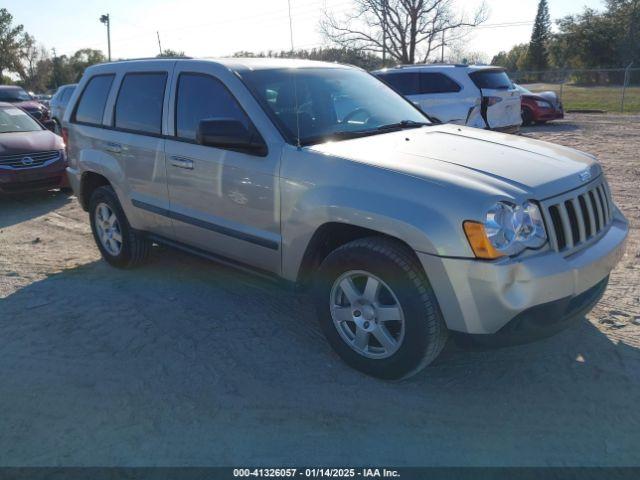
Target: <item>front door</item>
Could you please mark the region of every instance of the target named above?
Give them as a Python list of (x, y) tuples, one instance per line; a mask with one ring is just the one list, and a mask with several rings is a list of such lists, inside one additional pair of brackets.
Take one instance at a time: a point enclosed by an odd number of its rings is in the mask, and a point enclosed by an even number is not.
[(190, 246), (223, 256), (244, 264), (274, 273), (280, 273), (280, 222), (278, 176), (280, 149), (272, 148), (263, 156), (201, 145), (195, 142), (198, 123), (204, 119), (236, 119), (249, 128), (255, 128), (245, 110), (209, 64), (198, 62), (179, 62), (176, 67), (172, 92), (173, 124), (165, 146), (170, 211), (175, 239)]

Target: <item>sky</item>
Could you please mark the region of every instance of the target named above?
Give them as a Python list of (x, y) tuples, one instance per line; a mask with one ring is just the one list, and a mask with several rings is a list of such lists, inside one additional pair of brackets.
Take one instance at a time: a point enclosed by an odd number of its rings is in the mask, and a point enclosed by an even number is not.
[[(201, 57), (227, 56), (239, 51), (289, 50), (290, 36), (287, 0), (105, 0), (101, 1), (81, 0), (3, 0), (3, 5), (25, 29), (47, 48), (55, 48), (58, 55), (70, 54), (81, 48), (93, 48), (107, 51), (106, 27), (98, 21), (102, 14), (109, 13), (111, 18), (112, 58), (133, 58), (153, 56), (159, 53), (158, 38), (159, 33), (162, 47), (185, 52), (188, 56)], [(468, 37), (466, 50), (476, 52), (483, 52), (489, 59), (495, 54), (512, 46), (529, 40), (538, 0), (485, 0), (489, 13), (488, 20)], [(338, 16), (352, 8), (352, 0), (291, 0), (294, 48), (314, 48), (326, 44), (317, 28), (324, 9)], [(598, 9), (603, 7), (603, 0), (548, 0), (552, 20), (580, 11), (586, 6)], [(457, 0), (456, 4), (460, 10), (472, 11), (481, 0)], [(496, 26), (505, 23), (517, 25)]]

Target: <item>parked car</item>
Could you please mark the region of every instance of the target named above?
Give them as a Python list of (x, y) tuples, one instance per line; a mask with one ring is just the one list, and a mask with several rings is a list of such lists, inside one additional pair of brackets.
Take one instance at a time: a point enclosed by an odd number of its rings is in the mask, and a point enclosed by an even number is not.
[(520, 95), (503, 68), (484, 66), (450, 65), (412, 65), (383, 69), (372, 73), (399, 93), (417, 105), (432, 118), (441, 122), (510, 132), (517, 131), (521, 125), (520, 108)]
[(63, 139), (48, 130), (24, 111), (13, 104), (0, 102), (0, 193), (12, 193), (59, 188), (64, 188), (68, 186), (67, 177), (65, 173), (66, 162)]
[(602, 169), (594, 157), (572, 149), (530, 139), (454, 125), (433, 125), (417, 107), (362, 70), (338, 64), (293, 60), (231, 58), (219, 60), (161, 59), (116, 62), (89, 67), (71, 99), (63, 122), (68, 145), (70, 183), (88, 213), (95, 241), (105, 260), (115, 267), (133, 267), (146, 259), (154, 241), (310, 289), (322, 329), (330, 344), (348, 364), (371, 375), (387, 378), (408, 377), (434, 360), (443, 349), (449, 330), (518, 343), (557, 330), (591, 309), (604, 292), (610, 272), (622, 255), (629, 225), (613, 201)]
[(56, 124), (56, 133), (61, 134), (61, 129), (62, 121), (68, 103), (77, 85), (78, 84), (66, 84), (68, 85), (63, 85), (58, 88), (50, 101), (51, 117)]
[(37, 94), (33, 95), (33, 98), (42, 104), (46, 107), (49, 108), (49, 103), (52, 97), (52, 95), (48, 94)]
[(557, 94), (552, 91), (547, 91), (538, 93), (534, 93), (519, 85), (516, 85), (521, 94), (521, 112), (523, 125), (530, 125), (534, 123), (541, 124), (550, 121), (564, 118), (564, 113), (563, 106)]
[(27, 92), (22, 88), (18, 86), (6, 85), (0, 85), (0, 102), (10, 103), (22, 109), (38, 121), (45, 122), (50, 119), (50, 113), (48, 108), (40, 102), (35, 99)]

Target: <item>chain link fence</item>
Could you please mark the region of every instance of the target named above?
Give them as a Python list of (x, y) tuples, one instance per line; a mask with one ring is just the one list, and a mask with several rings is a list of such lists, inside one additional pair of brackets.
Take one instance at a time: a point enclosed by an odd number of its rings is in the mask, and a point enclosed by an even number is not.
[(558, 95), (567, 111), (595, 111), (631, 113), (640, 113), (640, 68), (635, 68), (631, 65), (625, 68), (597, 69), (564, 69), (540, 71), (518, 71), (509, 73), (512, 80), (535, 93), (546, 91), (553, 91)]

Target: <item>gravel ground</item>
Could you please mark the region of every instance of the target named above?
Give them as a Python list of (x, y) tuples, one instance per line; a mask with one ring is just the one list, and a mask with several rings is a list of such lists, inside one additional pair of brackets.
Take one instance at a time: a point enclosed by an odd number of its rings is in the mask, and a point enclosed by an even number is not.
[(546, 466), (639, 465), (640, 419), (640, 199), (640, 117), (571, 116), (563, 122), (526, 129), (524, 134), (598, 153), (608, 175), (614, 197), (633, 224), (626, 256), (616, 269), (605, 297), (590, 315), (574, 327), (550, 339), (523, 346), (494, 350), (469, 350), (450, 343), (438, 362), (407, 382), (389, 383), (366, 377), (340, 363), (317, 329), (309, 300), (253, 278), (172, 250), (156, 249), (149, 265), (132, 271), (117, 271), (101, 261), (90, 234), (87, 217), (74, 199), (58, 194), (0, 199), (0, 466), (259, 465), (471, 465)]

